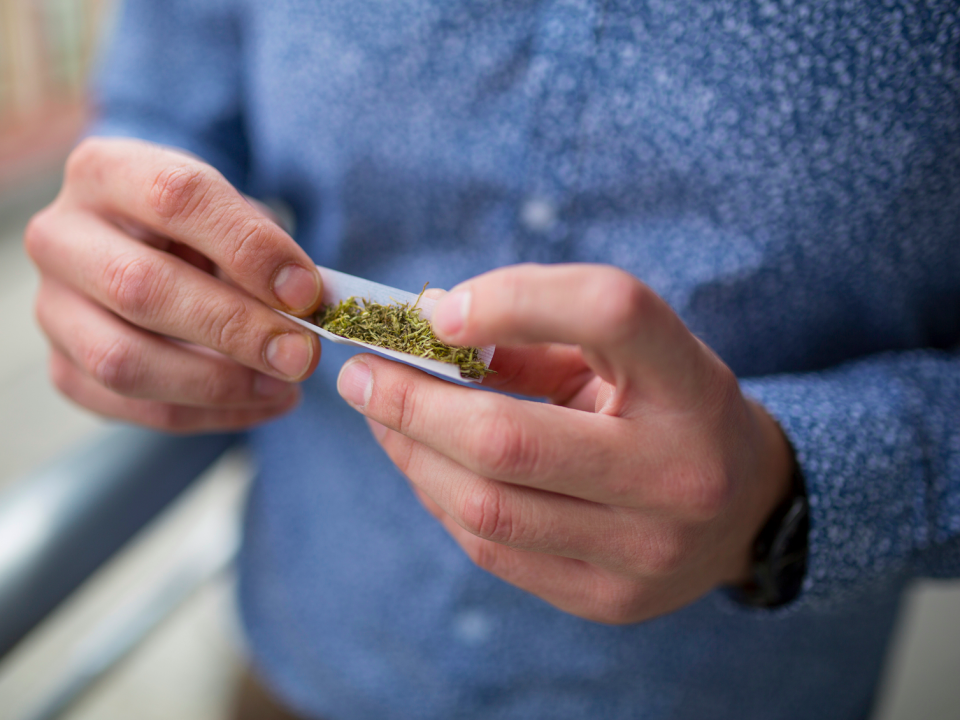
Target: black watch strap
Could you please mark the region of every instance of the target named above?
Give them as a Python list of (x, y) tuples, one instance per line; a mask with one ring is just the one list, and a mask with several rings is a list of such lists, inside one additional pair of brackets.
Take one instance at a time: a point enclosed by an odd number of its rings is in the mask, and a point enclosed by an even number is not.
[(804, 483), (799, 465), (795, 465), (791, 495), (777, 507), (758, 535), (753, 546), (753, 582), (740, 590), (741, 601), (747, 604), (760, 607), (775, 607), (788, 603), (799, 594), (806, 571), (809, 524), (809, 507)]

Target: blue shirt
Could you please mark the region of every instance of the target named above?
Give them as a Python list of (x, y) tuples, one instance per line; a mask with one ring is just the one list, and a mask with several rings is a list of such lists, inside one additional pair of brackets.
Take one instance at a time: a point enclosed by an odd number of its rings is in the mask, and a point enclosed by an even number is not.
[(262, 468), (249, 502), (240, 577), (243, 614), (257, 664), (283, 699), (306, 715), (336, 719), (861, 718), (867, 716), (901, 592), (911, 577), (960, 575), (960, 116), (960, 9), (955, 2), (891, 0), (539, 0), (129, 0), (99, 87), (102, 133), (132, 135), (186, 148), (208, 159), (247, 193), (286, 200), (297, 216), (296, 238), (318, 263), (406, 289), (454, 284), (487, 269), (521, 261), (596, 261), (624, 267), (653, 287), (742, 378), (742, 386), (778, 419), (797, 451), (812, 507), (808, 574), (800, 598), (780, 611), (746, 610), (720, 589), (676, 613), (634, 626), (608, 627), (572, 617), (474, 567), (420, 504), (333, 385), (347, 351), (329, 345), (297, 411), (250, 434)]

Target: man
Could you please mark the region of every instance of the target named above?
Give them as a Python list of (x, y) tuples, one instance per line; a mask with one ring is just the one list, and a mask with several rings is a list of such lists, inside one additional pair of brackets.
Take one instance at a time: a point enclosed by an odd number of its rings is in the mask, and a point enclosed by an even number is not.
[[(140, 139), (89, 139), (71, 156), (61, 197), (31, 224), (25, 241), (43, 276), (37, 316), (51, 340), (53, 381), (70, 397), (102, 414), (182, 432), (246, 427), (262, 467), (248, 510), (241, 578), (241, 603), (257, 667), (275, 693), (304, 717), (331, 718), (859, 718), (867, 716), (900, 591), (916, 574), (955, 576), (960, 568), (960, 336), (960, 87), (957, 12), (947, 3), (558, 2), (262, 3), (130, 0), (105, 69), (97, 135)], [(453, 290), (439, 302), (434, 328), (451, 343), (498, 345), (490, 393), (459, 387), (378, 358), (324, 347), (270, 309), (307, 314), (321, 298), (314, 262), (411, 290), (426, 281)], [(298, 244), (238, 191), (286, 201), (296, 216)]]

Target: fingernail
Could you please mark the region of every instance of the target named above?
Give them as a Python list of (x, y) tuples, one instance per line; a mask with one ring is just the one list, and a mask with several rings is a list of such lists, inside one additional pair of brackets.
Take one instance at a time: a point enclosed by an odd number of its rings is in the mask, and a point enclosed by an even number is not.
[(277, 397), (290, 390), (291, 386), (289, 383), (265, 374), (257, 373), (254, 380), (254, 390), (256, 394), (262, 397)]
[(297, 333), (285, 333), (271, 339), (265, 353), (267, 363), (279, 373), (293, 380), (298, 380), (306, 373), (312, 360), (313, 349), (310, 340), (304, 335)]
[(367, 422), (373, 435), (378, 442), (382, 441), (387, 431), (386, 427), (378, 422), (367, 418)]
[(349, 403), (361, 409), (366, 406), (372, 394), (373, 388), (372, 374), (368, 365), (361, 360), (354, 360), (347, 363), (341, 371), (337, 385), (339, 393)]
[(432, 323), (435, 330), (449, 337), (457, 336), (463, 328), (470, 308), (471, 298), (471, 291), (455, 291), (446, 295), (438, 302), (432, 319)]
[(318, 273), (293, 263), (281, 267), (276, 273), (273, 279), (273, 292), (282, 303), (295, 312), (310, 309), (317, 301), (320, 295), (321, 287)]

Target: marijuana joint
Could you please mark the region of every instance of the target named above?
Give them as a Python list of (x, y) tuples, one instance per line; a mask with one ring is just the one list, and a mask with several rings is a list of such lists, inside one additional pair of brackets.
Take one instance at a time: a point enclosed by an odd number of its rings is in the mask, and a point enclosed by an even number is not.
[(480, 348), (452, 346), (442, 342), (436, 337), (428, 320), (423, 317), (418, 305), (426, 288), (426, 284), (414, 304), (404, 303), (386, 305), (353, 296), (322, 308), (311, 318), (318, 326), (333, 334), (344, 338), (419, 357), (459, 365), (462, 377), (478, 380), (494, 372), (488, 369), (480, 357)]

